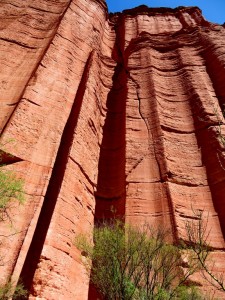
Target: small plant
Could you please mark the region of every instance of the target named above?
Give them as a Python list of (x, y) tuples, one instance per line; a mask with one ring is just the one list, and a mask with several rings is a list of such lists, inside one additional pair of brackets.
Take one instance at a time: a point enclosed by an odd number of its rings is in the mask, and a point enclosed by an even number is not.
[[(5, 170), (4, 168), (2, 156), (3, 158), (4, 152), (0, 149), (0, 222), (8, 220), (12, 223), (12, 220), (10, 214), (10, 209), (14, 207), (15, 204), (20, 204), (24, 203), (25, 199), (23, 189), (23, 181), (17, 178), (15, 174), (11, 171)], [(10, 279), (6, 284), (0, 286), (0, 300), (13, 299), (19, 299), (23, 296), (26, 296), (27, 292), (24, 289), (23, 285), (20, 282), (15, 288), (15, 286)], [(0, 253), (0, 266), (4, 265), (4, 257)], [(0, 243), (1, 246), (3, 243), (2, 238), (7, 238), (14, 234), (10, 234), (9, 236), (0, 235), (1, 238)], [(11, 142), (10, 140), (7, 142)], [(1, 147), (2, 149), (2, 144)]]
[(24, 297), (27, 296), (27, 292), (24, 288), (23, 284), (22, 283), (18, 283), (16, 287), (15, 287), (11, 281), (7, 281), (9, 282), (4, 285), (0, 286), (0, 299), (3, 300), (15, 299), (20, 299), (20, 297)]
[(199, 265), (199, 269), (203, 271), (202, 273), (205, 279), (215, 288), (220, 291), (225, 292), (225, 276), (223, 273), (215, 275), (213, 271), (213, 265), (209, 258), (210, 253), (213, 249), (208, 245), (208, 239), (209, 233), (207, 230), (208, 216), (205, 222), (203, 220), (203, 213), (205, 212), (198, 210), (200, 211), (192, 211), (198, 222), (186, 222), (186, 229), (189, 248), (191, 249), (192, 253), (192, 260), (197, 261)]
[[(3, 162), (4, 152), (2, 149), (4, 149), (7, 144), (15, 142), (11, 139), (8, 139), (4, 144), (0, 144), (1, 148), (0, 153), (0, 222), (5, 220), (8, 219), (11, 221), (9, 214), (10, 209), (16, 202), (20, 204), (24, 203), (25, 199), (23, 189), (23, 182), (22, 180), (17, 178), (15, 174), (11, 171), (6, 170), (3, 168), (4, 166)], [(9, 153), (8, 156), (10, 157)]]
[(18, 179), (13, 172), (0, 169), (0, 221), (3, 221), (7, 219), (10, 219), (9, 213), (9, 209), (17, 202), (20, 204), (24, 203), (25, 198), (24, 197), (23, 188), (23, 184), (22, 180)]

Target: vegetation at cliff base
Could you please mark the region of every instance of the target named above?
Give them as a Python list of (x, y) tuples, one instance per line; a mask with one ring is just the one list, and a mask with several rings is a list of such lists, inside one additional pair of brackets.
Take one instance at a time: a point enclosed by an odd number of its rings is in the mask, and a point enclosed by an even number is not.
[(125, 226), (122, 222), (113, 220), (115, 222), (105, 223), (94, 229), (94, 248), (85, 236), (79, 236), (76, 240), (76, 244), (81, 251), (82, 257), (88, 271), (91, 272), (91, 281), (96, 287), (104, 299), (115, 300), (145, 300), (149, 299), (160, 300), (178, 299), (185, 300), (191, 299), (195, 300), (206, 299), (201, 296), (196, 287), (192, 286), (189, 277), (199, 269), (199, 263), (191, 259), (187, 269), (182, 267), (183, 262), (190, 259), (191, 255), (188, 251), (184, 252), (178, 247), (170, 244), (166, 241), (168, 232), (158, 229), (154, 229), (147, 225), (142, 228), (134, 228), (130, 226)]
[(10, 280), (4, 285), (0, 286), (0, 300), (18, 299), (21, 299), (21, 297), (25, 297), (27, 296), (27, 292), (24, 288), (23, 284), (19, 283), (15, 286)]

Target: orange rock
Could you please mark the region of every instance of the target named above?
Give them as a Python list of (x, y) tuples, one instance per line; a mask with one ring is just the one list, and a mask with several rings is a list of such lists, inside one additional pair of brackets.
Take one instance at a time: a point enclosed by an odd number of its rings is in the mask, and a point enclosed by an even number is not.
[[(97, 298), (96, 293), (91, 286), (89, 294), (89, 277), (81, 261), (79, 252), (72, 242), (76, 235), (82, 233), (91, 236), (95, 221), (116, 216), (136, 226), (146, 223), (171, 228), (171, 239), (185, 238), (185, 222), (193, 217), (193, 209), (204, 210), (209, 217), (210, 243), (216, 250), (214, 254), (221, 263), (216, 266), (216, 272), (224, 271), (224, 262), (225, 208), (225, 196), (224, 145), (221, 137), (225, 132), (222, 113), (225, 103), (225, 56), (224, 27), (206, 22), (197, 7), (180, 7), (176, 9), (139, 7), (116, 14), (108, 14), (104, 0), (41, 0), (38, 5), (32, 0), (11, 0), (0, 5), (1, 18), (0, 29), (0, 60), (2, 67), (0, 72), (1, 110), (0, 118), (1, 140), (5, 167), (14, 171), (25, 181), (26, 205), (12, 208), (13, 228), (1, 223), (1, 234), (11, 235), (2, 242), (2, 251), (7, 258), (4, 266), (0, 266), (0, 280), (5, 281), (10, 275), (16, 282), (20, 276), (30, 291), (29, 299), (49, 299), (84, 300)], [(8, 144), (9, 139), (15, 140)]]

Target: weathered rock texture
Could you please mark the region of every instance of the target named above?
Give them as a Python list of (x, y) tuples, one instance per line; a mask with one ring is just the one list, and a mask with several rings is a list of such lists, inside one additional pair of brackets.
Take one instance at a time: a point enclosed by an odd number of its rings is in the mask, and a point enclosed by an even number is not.
[(223, 135), (225, 131), (222, 112), (225, 104), (225, 28), (205, 21), (198, 7), (170, 9), (163, 8), (153, 9), (143, 6), (116, 14), (108, 14), (104, 0), (25, 0), (3, 0), (0, 4), (0, 82), (1, 112), (0, 116), (1, 142), (5, 167), (13, 170), (25, 181), (26, 205), (12, 208), (11, 214), (14, 225), (1, 224), (1, 234), (7, 236), (1, 246), (5, 264), (0, 270), (0, 280), (6, 280), (11, 274), (16, 282), (20, 276), (30, 291), (29, 299), (72, 299), (82, 300), (88, 298), (89, 281), (73, 241), (78, 232), (91, 235), (94, 221), (115, 214), (133, 225), (139, 225), (145, 222), (171, 228), (173, 240), (184, 237), (184, 223), (193, 217), (193, 209), (202, 209), (209, 217), (210, 241), (215, 250), (213, 254), (217, 262), (217, 271), (224, 271), (225, 201), (225, 168)]

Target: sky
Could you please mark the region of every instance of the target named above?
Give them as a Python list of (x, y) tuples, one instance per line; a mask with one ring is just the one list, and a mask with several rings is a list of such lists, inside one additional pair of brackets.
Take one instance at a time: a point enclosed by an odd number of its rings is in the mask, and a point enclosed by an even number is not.
[(106, 0), (109, 10), (109, 12), (116, 12), (135, 7), (143, 4), (152, 7), (169, 7), (174, 8), (178, 6), (198, 6), (202, 11), (204, 16), (208, 21), (217, 23), (222, 24), (225, 22), (225, 0)]

